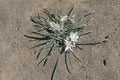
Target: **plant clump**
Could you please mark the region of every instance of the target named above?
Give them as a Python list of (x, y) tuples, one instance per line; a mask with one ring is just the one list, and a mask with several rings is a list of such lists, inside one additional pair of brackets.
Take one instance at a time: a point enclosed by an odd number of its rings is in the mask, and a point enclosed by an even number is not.
[[(47, 15), (47, 18), (40, 16), (41, 15), (31, 17), (32, 23), (33, 21), (38, 28), (38, 29), (31, 32), (34, 34), (40, 35), (40, 37), (33, 37), (25, 35), (26, 37), (36, 39), (40, 41), (41, 43), (34, 46), (34, 47), (38, 47), (38, 50), (34, 53), (37, 54), (37, 59), (39, 58), (40, 54), (44, 52), (47, 49), (45, 48), (49, 48), (48, 54), (39, 62), (39, 65), (42, 61), (44, 64), (44, 66), (54, 53), (65, 54), (65, 61), (66, 67), (69, 73), (71, 73), (68, 67), (67, 61), (66, 57), (68, 53), (72, 53), (75, 58), (77, 58), (78, 61), (79, 59), (74, 53), (73, 47), (74, 48), (79, 47), (79, 45), (91, 45), (98, 44), (102, 42), (106, 41), (106, 39), (93, 39), (83, 40), (79, 38), (83, 35), (85, 35), (93, 32), (93, 30), (90, 30), (86, 32), (84, 32), (84, 28), (87, 27), (93, 18), (91, 18), (85, 22), (83, 22), (83, 19), (92, 14), (92, 12), (86, 14), (81, 16), (72, 15), (73, 8), (68, 12), (69, 13), (63, 16), (61, 16), (54, 10), (50, 10), (44, 9), (44, 13)], [(59, 59), (59, 57), (57, 57), (57, 59), (51, 76), (51, 80), (53, 80), (54, 73), (56, 69)], [(83, 48), (78, 48), (81, 49)]]

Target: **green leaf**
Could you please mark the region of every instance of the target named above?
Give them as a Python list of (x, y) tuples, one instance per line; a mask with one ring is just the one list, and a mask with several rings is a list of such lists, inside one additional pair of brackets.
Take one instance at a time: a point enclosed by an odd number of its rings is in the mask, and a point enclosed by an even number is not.
[(36, 17), (31, 17), (31, 21), (35, 23), (39, 23), (39, 19)]
[(73, 68), (70, 57), (70, 53), (68, 53), (68, 59), (71, 66)]
[(93, 30), (89, 30), (91, 31), (83, 32), (79, 32), (80, 37), (81, 35), (85, 35), (93, 32)]
[(81, 50), (85, 50), (77, 45), (76, 46), (77, 48)]
[(72, 52), (73, 56), (80, 62), (82, 61)]
[(48, 53), (46, 60), (45, 58), (44, 67), (48, 59), (50, 59), (51, 54), (52, 56), (52, 52), (54, 45), (54, 43)]
[[(47, 57), (51, 55), (52, 50), (54, 46), (54, 44), (52, 44), (52, 46), (50, 50), (46, 56), (38, 63), (38, 65), (42, 63), (41, 62), (45, 60)], [(49, 41), (49, 45), (54, 41), (53, 39), (50, 43)], [(46, 48), (48, 45), (45, 46), (45, 47)]]
[(44, 51), (45, 48), (49, 45), (51, 45), (49, 44), (53, 42), (51, 41), (49, 42), (42, 47), (43, 48), (38, 49), (38, 51), (34, 54), (37, 54), (37, 58), (35, 59), (38, 59), (42, 51)]
[(74, 8), (74, 6), (73, 6), (68, 13), (68, 15), (69, 17), (72, 12)]
[(84, 17), (85, 16), (80, 16), (78, 20), (78, 23), (82, 22), (82, 21)]
[(47, 14), (47, 15), (51, 21), (57, 22), (55, 20), (55, 14), (54, 16), (55, 11), (44, 9), (44, 13)]
[(52, 80), (54, 80), (54, 77), (57, 66), (59, 61), (59, 57), (58, 56), (53, 70), (52, 72), (51, 79)]
[(49, 41), (45, 42), (44, 42), (36, 45), (32, 47), (31, 48), (31, 49), (37, 47), (42, 46), (48, 43)]
[(87, 24), (83, 24), (79, 23), (78, 25), (73, 26), (73, 30), (79, 30), (77, 31), (83, 30), (83, 28), (87, 26)]
[(65, 64), (68, 72), (71, 74), (71, 72), (68, 66), (67, 59), (67, 53), (65, 53)]
[(88, 13), (83, 16), (86, 17), (94, 13), (94, 11), (90, 12), (88, 12)]
[(42, 36), (46, 36), (45, 37), (49, 36), (49, 35), (41, 32), (33, 31), (30, 33), (38, 34)]
[(88, 25), (91, 23), (94, 18), (93, 17), (89, 19), (86, 23)]
[(34, 53), (37, 54), (36, 60), (37, 59), (38, 59), (41, 53), (44, 48), (43, 46), (42, 48), (38, 49), (38, 51)]
[(48, 37), (58, 41), (60, 41), (60, 38), (59, 40), (56, 36), (55, 38), (54, 35), (50, 35), (43, 33), (35, 31), (31, 32), (37, 34), (38, 34), (42, 36)]
[(48, 40), (48, 37), (41, 37), (43, 38), (36, 37), (25, 35), (24, 34), (25, 37), (30, 38), (36, 40)]
[(106, 42), (108, 40), (106, 39), (89, 39), (87, 40), (81, 40), (77, 43), (75, 44), (80, 45), (91, 45), (100, 44), (102, 42)]

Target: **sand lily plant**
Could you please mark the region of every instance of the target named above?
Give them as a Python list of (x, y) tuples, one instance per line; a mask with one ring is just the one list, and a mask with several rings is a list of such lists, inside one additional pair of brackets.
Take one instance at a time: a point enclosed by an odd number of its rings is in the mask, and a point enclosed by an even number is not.
[[(33, 48), (38, 47), (38, 50), (34, 52), (37, 56), (36, 59), (38, 59), (42, 53), (43, 54), (47, 49), (48, 51), (46, 52), (48, 52), (46, 56), (37, 64), (39, 64), (43, 63), (44, 67), (49, 60), (50, 60), (52, 55), (54, 54), (58, 54), (58, 56), (54, 68), (53, 66), (53, 71), (51, 76), (51, 80), (55, 79), (54, 78), (54, 74), (56, 70), (59, 60), (59, 58), (61, 54), (65, 54), (65, 60), (66, 68), (70, 74), (71, 72), (68, 66), (67, 61), (67, 55), (71, 53), (78, 61), (80, 59), (74, 54), (74, 50), (72, 50), (81, 45), (91, 45), (98, 44), (102, 42), (106, 41), (106, 39), (93, 39), (83, 40), (80, 38), (83, 34), (84, 35), (88, 34), (94, 31), (91, 30), (86, 32), (84, 32), (84, 28), (86, 28), (89, 24), (91, 22), (92, 18), (86, 21), (82, 20), (93, 13), (91, 12), (81, 16), (72, 15), (73, 7), (66, 15), (62, 16), (58, 14), (55, 10), (50, 10), (44, 9), (44, 13), (48, 16), (47, 17), (39, 16), (41, 15), (31, 17), (31, 21), (35, 23), (33, 24), (38, 28), (34, 28), (36, 29), (31, 32), (32, 33), (38, 35), (38, 37), (36, 37), (25, 35), (26, 37), (34, 39), (40, 42), (40, 43), (36, 44), (38, 45), (33, 46)], [(83, 48), (78, 48), (81, 49)]]

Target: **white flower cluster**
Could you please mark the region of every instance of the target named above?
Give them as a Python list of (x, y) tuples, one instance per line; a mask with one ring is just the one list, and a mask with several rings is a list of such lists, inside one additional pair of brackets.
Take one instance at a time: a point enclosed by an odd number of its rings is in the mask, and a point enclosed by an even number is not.
[(67, 38), (63, 41), (65, 41), (65, 47), (66, 45), (65, 49), (65, 53), (67, 50), (71, 50), (73, 53), (72, 47), (75, 47), (76, 42), (77, 42), (79, 37), (78, 32), (72, 32), (71, 31), (70, 36), (66, 37)]
[(63, 30), (63, 27), (59, 25), (59, 24), (52, 21), (49, 22), (50, 26), (50, 30), (51, 29), (55, 31), (58, 31)]
[[(63, 26), (65, 25), (61, 25), (58, 23), (56, 23), (52, 21), (49, 22), (50, 26), (50, 30), (51, 29), (55, 31), (59, 31), (63, 30)], [(64, 23), (68, 18), (68, 16), (66, 15), (62, 17), (61, 18), (60, 20), (62, 20), (60, 21)]]
[[(76, 42), (77, 42), (79, 37), (78, 32), (71, 32), (69, 36), (65, 38), (67, 39), (64, 39), (64, 43), (66, 47), (65, 48), (65, 52), (68, 50), (74, 51), (72, 49), (72, 47), (75, 47)], [(74, 15), (70, 18), (69, 16), (65, 15), (66, 16), (61, 16), (61, 19), (60, 19), (63, 24), (63, 25), (58, 24), (60, 23), (56, 23), (52, 21), (49, 22), (50, 26), (50, 30), (51, 29), (55, 31), (59, 31), (63, 30), (64, 26), (64, 22), (68, 20), (68, 19), (72, 21), (72, 23), (75, 23), (74, 19), (75, 15)]]
[(56, 23), (52, 21), (49, 22), (50, 26), (50, 30), (51, 29), (55, 31), (59, 31), (63, 30), (64, 24), (64, 22), (68, 20), (69, 19), (74, 23), (75, 22), (73, 18), (76, 16), (74, 15), (73, 14), (72, 18), (69, 18), (66, 14), (65, 16), (61, 16), (61, 19), (60, 19), (63, 24), (61, 25), (58, 23)]

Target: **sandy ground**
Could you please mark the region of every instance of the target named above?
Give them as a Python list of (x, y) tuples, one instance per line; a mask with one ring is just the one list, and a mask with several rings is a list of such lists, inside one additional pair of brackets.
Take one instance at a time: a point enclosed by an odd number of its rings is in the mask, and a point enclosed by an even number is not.
[(39, 14), (37, 13), (41, 13), (44, 8), (53, 8), (63, 12), (61, 13), (63, 14), (67, 13), (72, 6), (75, 6), (74, 13), (79, 12), (81, 15), (81, 13), (85, 13), (87, 11), (95, 11), (94, 21), (93, 21), (87, 29), (93, 29), (94, 33), (91, 34), (84, 37), (87, 38), (94, 37), (94, 38), (98, 37), (103, 38), (107, 36), (109, 40), (108, 42), (93, 46), (82, 46), (85, 50), (86, 51), (81, 51), (77, 50), (75, 51), (77, 56), (78, 56), (81, 61), (81, 63), (80, 63), (72, 56), (71, 55), (71, 59), (73, 67), (71, 67), (72, 74), (68, 73), (64, 64), (64, 55), (61, 55), (61, 59), (55, 75), (55, 80), (120, 80), (120, 0), (0, 0), (0, 80), (50, 80), (50, 78), (56, 58), (52, 58), (50, 62), (45, 67), (39, 66), (37, 65), (38, 61), (35, 60), (35, 54), (32, 53), (36, 50), (34, 49), (28, 49), (31, 47), (36, 43), (34, 42), (29, 42), (29, 39), (23, 36), (24, 34), (28, 34), (33, 28), (32, 23), (30, 20), (30, 16), (33, 16)]

